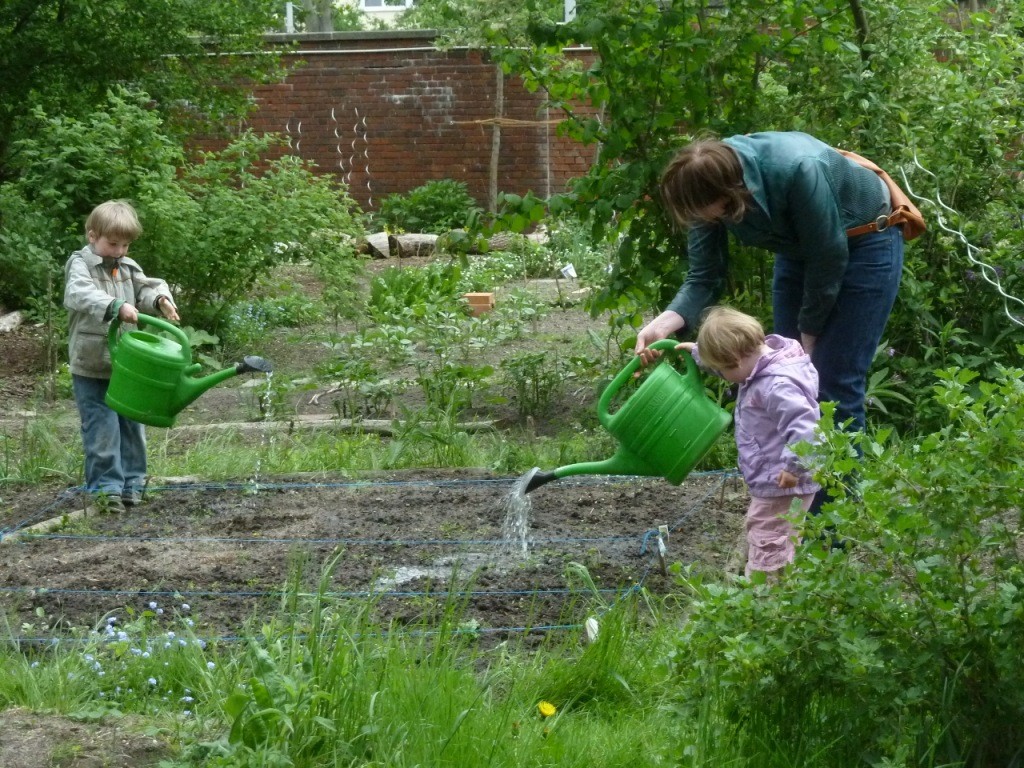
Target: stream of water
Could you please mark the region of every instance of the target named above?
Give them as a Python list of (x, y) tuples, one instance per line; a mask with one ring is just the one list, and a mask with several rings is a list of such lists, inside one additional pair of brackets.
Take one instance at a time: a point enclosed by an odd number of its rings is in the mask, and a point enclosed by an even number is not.
[(257, 395), (263, 415), (263, 427), (260, 446), (257, 455), (252, 477), (248, 484), (250, 494), (259, 494), (259, 484), (263, 458), (269, 451), (273, 443), (271, 424), (273, 418), (272, 397), (273, 371), (269, 371), (265, 374), (265, 380), (263, 384), (257, 386), (261, 387)]
[(502, 505), (504, 512), (502, 527), (502, 536), (505, 547), (509, 553), (524, 558), (528, 555), (528, 539), (529, 517), (532, 506), (526, 487), (534, 470), (530, 470), (519, 479), (513, 489), (503, 498)]

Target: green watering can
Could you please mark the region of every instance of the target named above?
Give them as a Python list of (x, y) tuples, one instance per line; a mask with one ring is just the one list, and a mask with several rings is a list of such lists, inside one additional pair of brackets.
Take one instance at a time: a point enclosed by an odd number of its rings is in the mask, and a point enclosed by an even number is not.
[[(642, 362), (639, 356), (630, 361), (605, 389), (596, 408), (601, 423), (621, 444), (612, 457), (603, 461), (570, 464), (546, 473), (535, 467), (523, 480), (526, 494), (551, 481), (573, 475), (594, 474), (661, 476), (674, 485), (680, 484), (730, 423), (732, 416), (706, 395), (702, 378), (692, 358), (684, 352), (682, 356), (686, 363), (686, 374), (682, 374), (666, 361), (658, 363), (636, 390), (613, 415), (607, 410), (617, 392), (633, 375)], [(667, 339), (652, 343), (651, 349), (674, 351), (677, 342)]]
[(208, 389), (233, 376), (247, 372), (269, 372), (273, 369), (268, 361), (256, 356), (248, 356), (240, 363), (204, 377), (193, 377), (203, 366), (193, 362), (187, 335), (181, 329), (162, 319), (140, 313), (138, 317), (139, 324), (151, 325), (170, 333), (177, 341), (140, 330), (129, 331), (117, 337), (121, 321), (117, 317), (111, 324), (108, 334), (108, 342), (112, 364), (112, 374), (105, 398), (106, 404), (120, 414), (144, 424), (159, 427), (171, 427), (178, 413)]

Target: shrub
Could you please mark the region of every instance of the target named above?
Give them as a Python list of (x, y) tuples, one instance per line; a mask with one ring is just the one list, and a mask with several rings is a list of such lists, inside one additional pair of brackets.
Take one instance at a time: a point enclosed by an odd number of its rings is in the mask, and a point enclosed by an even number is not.
[[(798, 744), (818, 754), (821, 765), (880, 764), (878, 759), (899, 757), (903, 764), (943, 764), (1009, 765), (1024, 746), (1024, 669), (1019, 662), (1019, 639), (1024, 629), (1024, 570), (1018, 545), (1022, 521), (1024, 474), (1018, 451), (1024, 426), (1024, 369), (1002, 369), (995, 381), (982, 381), (973, 371), (953, 369), (940, 372), (933, 400), (945, 412), (945, 426), (915, 442), (899, 444), (887, 432), (871, 439), (826, 429), (828, 476), (838, 498), (820, 517), (809, 520), (795, 566), (771, 589), (749, 585), (714, 586), (683, 578), (697, 597), (675, 653), (688, 704), (696, 705), (713, 689), (722, 694), (721, 713), (752, 750), (764, 744)], [(858, 442), (865, 459), (857, 461)]]
[(380, 217), (388, 229), (393, 232), (434, 233), (444, 233), (454, 229), (465, 228), (469, 219), (480, 210), (468, 192), (465, 183), (450, 180), (434, 180), (403, 194), (390, 194), (381, 201)]

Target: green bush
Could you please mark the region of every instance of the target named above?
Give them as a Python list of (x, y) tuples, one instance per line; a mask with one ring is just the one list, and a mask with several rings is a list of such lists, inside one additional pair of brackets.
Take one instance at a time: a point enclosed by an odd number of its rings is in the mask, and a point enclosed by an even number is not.
[[(674, 655), (688, 711), (713, 691), (719, 698), (722, 715), (754, 755), (767, 744), (799, 745), (821, 765), (906, 764), (1011, 765), (1024, 746), (1024, 667), (1020, 663), (1019, 639), (1024, 631), (1024, 574), (1020, 548), (1024, 479), (1019, 447), (1024, 427), (1024, 369), (1003, 369), (994, 381), (985, 381), (969, 370), (943, 370), (932, 400), (945, 414), (945, 426), (914, 442), (897, 443), (888, 432), (871, 439), (826, 429), (827, 475), (838, 498), (820, 517), (807, 520), (796, 563), (774, 587), (705, 584), (683, 577), (696, 599)], [(865, 459), (857, 461), (858, 441)]]
[(391, 321), (395, 316), (410, 315), (422, 319), (435, 313), (438, 308), (450, 309), (457, 303), (457, 299), (463, 292), (460, 287), (461, 271), (457, 265), (434, 262), (422, 268), (410, 268), (392, 267), (384, 270), (371, 281), (369, 308), (372, 316), (380, 322)]
[[(278, 265), (299, 259), (311, 260), (324, 275), (337, 275), (340, 286), (351, 273), (331, 266), (354, 259), (354, 240), (363, 234), (354, 204), (345, 191), (292, 155), (266, 161), (265, 156), (280, 139), (242, 134), (221, 151), (204, 153), (197, 162), (186, 162), (180, 147), (169, 138), (157, 113), (146, 109), (145, 93), (115, 92), (84, 121), (35, 112), (32, 136), (16, 142), (17, 177), (0, 186), (3, 216), (0, 226), (0, 266), (5, 270), (4, 295), (15, 306), (28, 306), (34, 301), (59, 301), (63, 281), (44, 278), (58, 275), (69, 253), (84, 244), (83, 222), (94, 205), (111, 198), (128, 198), (137, 208), (145, 232), (130, 251), (148, 273), (172, 283), (183, 322), (216, 328), (237, 301), (250, 293), (257, 280)], [(337, 290), (339, 301), (348, 295)]]
[[(0, 186), (0, 264), (5, 276), (0, 298), (16, 307), (31, 305), (30, 299), (42, 302), (63, 294), (62, 267), (70, 253), (85, 244), (84, 223), (91, 209), (106, 199), (125, 198), (134, 201), (146, 227), (146, 201), (174, 187), (175, 169), (182, 162), (181, 150), (164, 136), (159, 115), (144, 108), (144, 95), (122, 91), (109, 94), (107, 103), (96, 107), (87, 120), (48, 115), (38, 108), (32, 113), (30, 130), (13, 147), (11, 168), (16, 177)], [(49, 286), (46, 276), (56, 277)]]
[(382, 199), (379, 217), (391, 232), (432, 233), (445, 233), (451, 230), (466, 228), (469, 220), (480, 211), (474, 199), (470, 196), (464, 183), (452, 180), (434, 180), (403, 194), (391, 194)]
[(503, 374), (504, 384), (515, 393), (515, 403), (520, 417), (535, 416), (543, 416), (550, 412), (554, 402), (564, 387), (569, 376), (567, 368), (559, 356), (551, 356), (543, 351), (534, 353), (525, 352), (513, 355), (503, 360), (500, 364)]

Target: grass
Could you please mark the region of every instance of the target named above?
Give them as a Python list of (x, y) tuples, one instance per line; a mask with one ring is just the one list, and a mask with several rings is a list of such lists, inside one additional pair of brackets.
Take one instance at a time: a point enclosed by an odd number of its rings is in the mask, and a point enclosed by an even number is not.
[[(238, 644), (206, 645), (194, 635), (194, 620), (201, 620), (194, 606), (156, 606), (136, 618), (110, 617), (98, 630), (52, 647), (19, 650), (7, 645), (0, 650), (5, 675), (0, 678), (0, 704), (63, 713), (73, 718), (137, 715), (173, 744), (178, 756), (164, 765), (414, 766), (419, 765), (660, 765), (675, 746), (676, 723), (664, 704), (666, 667), (641, 660), (658, 658), (656, 633), (639, 632), (642, 604), (629, 600), (605, 616), (598, 640), (581, 651), (578, 636), (550, 637), (541, 652), (521, 649), (512, 641), (485, 652), (470, 633), (459, 633), (460, 605), (451, 600), (421, 626), (394, 633), (370, 624), (366, 603), (342, 602), (327, 597), (331, 565), (327, 565), (317, 594), (301, 594), (294, 579), (277, 616), (256, 627)], [(537, 706), (544, 700), (556, 709), (547, 718)]]

